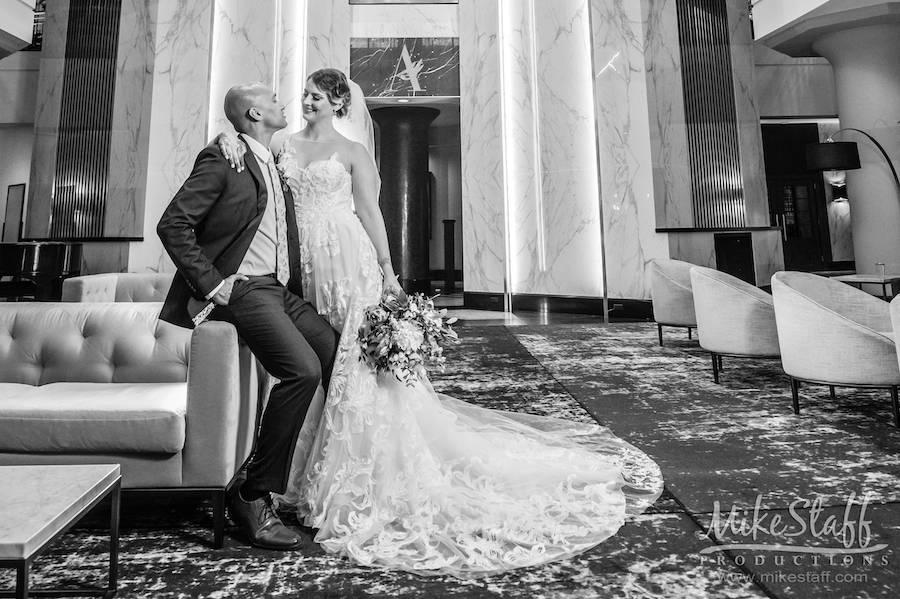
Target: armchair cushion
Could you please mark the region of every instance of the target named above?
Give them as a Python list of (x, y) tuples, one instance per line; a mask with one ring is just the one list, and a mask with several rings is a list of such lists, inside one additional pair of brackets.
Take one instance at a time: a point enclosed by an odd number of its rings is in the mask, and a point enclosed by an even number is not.
[(177, 453), (185, 444), (186, 383), (118, 384), (96, 383), (56, 383), (40, 386), (34, 386), (17, 383), (0, 383), (0, 451), (57, 453), (78, 452), (140, 452)]

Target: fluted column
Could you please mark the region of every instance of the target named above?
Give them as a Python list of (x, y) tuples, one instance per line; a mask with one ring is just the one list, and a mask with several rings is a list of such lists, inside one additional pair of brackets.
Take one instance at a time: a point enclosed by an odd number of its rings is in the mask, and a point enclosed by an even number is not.
[[(900, 160), (900, 128), (897, 124), (900, 105), (900, 23), (858, 27), (822, 34), (812, 44), (813, 50), (828, 59), (833, 68), (840, 126), (861, 129), (879, 141), (895, 164)], [(887, 272), (900, 273), (900, 191), (883, 156), (872, 142), (859, 133), (849, 131), (838, 134), (835, 141), (852, 141), (857, 142), (862, 168), (847, 173), (847, 186), (851, 209), (854, 252), (857, 272), (874, 274), (877, 262), (885, 263)]]
[(438, 109), (415, 106), (398, 106), (373, 110), (372, 115), (380, 130), (381, 209), (384, 216), (393, 264), (402, 285), (407, 292), (429, 292), (430, 268), (429, 261), (430, 199), (428, 193), (428, 129), (431, 123), (440, 113)]

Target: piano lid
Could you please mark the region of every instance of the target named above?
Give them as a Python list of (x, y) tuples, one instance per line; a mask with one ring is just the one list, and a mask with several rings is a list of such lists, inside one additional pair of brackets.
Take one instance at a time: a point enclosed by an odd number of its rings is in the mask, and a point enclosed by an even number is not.
[(12, 276), (32, 279), (39, 278), (54, 278), (77, 275), (81, 272), (82, 250), (82, 243), (62, 242), (51, 241), (49, 242), (6, 242), (0, 243), (0, 276)]

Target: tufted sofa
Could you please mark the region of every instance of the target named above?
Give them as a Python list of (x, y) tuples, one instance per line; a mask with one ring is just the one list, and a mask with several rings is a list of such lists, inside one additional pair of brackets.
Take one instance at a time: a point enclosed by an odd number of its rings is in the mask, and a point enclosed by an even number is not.
[(173, 273), (150, 273), (110, 273), (87, 275), (68, 278), (63, 281), (62, 301), (69, 302), (164, 302), (173, 280)]
[(212, 495), (216, 546), (223, 542), (225, 493), (252, 450), (258, 407), (258, 384), (251, 354), (238, 340), (234, 326), (223, 322), (205, 322), (193, 331), (158, 321), (161, 303), (0, 303), (0, 464), (120, 463), (124, 489), (183, 491)]

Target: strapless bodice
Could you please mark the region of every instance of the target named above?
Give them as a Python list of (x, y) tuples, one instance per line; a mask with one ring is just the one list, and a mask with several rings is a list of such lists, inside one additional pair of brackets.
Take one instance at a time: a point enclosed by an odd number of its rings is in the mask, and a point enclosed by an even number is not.
[(298, 167), (292, 151), (283, 150), (279, 155), (278, 167), (291, 190), (299, 217), (304, 212), (329, 212), (341, 210), (352, 210), (352, 179), (350, 174), (337, 158), (337, 153), (332, 154), (328, 159), (314, 161), (304, 168)]

